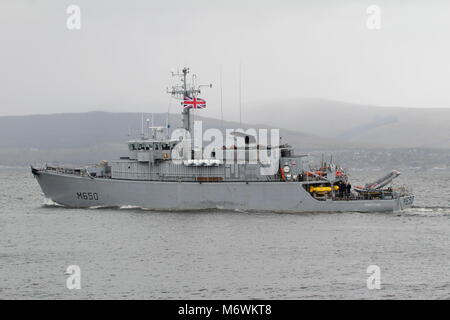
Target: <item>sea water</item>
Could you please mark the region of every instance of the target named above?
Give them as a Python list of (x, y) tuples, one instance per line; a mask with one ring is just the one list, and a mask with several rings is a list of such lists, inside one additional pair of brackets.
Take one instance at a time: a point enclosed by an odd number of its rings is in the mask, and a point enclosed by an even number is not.
[[(395, 184), (407, 183), (413, 187), (416, 197), (414, 208), (394, 213), (307, 213), (291, 214), (224, 211), (220, 210), (195, 212), (161, 212), (132, 207), (117, 209), (70, 209), (55, 205), (45, 200), (37, 183), (27, 168), (0, 168), (0, 299), (282, 299), (398, 299), (403, 298), (450, 299), (450, 170), (405, 170)], [(352, 171), (351, 176), (356, 185), (383, 175), (385, 171)], [(368, 278), (372, 276), (370, 265), (379, 268), (380, 290), (368, 285)], [(79, 290), (70, 284), (69, 266), (77, 266), (80, 272), (76, 274)]]

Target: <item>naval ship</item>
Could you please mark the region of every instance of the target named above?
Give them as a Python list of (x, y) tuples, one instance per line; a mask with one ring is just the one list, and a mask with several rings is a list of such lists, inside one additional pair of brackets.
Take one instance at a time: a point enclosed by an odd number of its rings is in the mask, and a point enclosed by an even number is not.
[(307, 155), (296, 155), (290, 144), (271, 139), (270, 143), (257, 138), (257, 134), (241, 129), (232, 131), (225, 141), (202, 153), (202, 143), (196, 145), (193, 141), (198, 135), (193, 127), (192, 110), (204, 108), (207, 104), (199, 97), (202, 85), (195, 85), (195, 74), (188, 80), (189, 68), (184, 68), (181, 72), (171, 73), (182, 81), (166, 91), (176, 99), (181, 100), (182, 110), (182, 122), (178, 135), (169, 135), (168, 124), (165, 128), (152, 126), (152, 134), (145, 135), (142, 128), (141, 136), (128, 142), (128, 154), (116, 160), (102, 161), (95, 165), (79, 167), (50, 165), (31, 167), (32, 173), (37, 180), (46, 198), (62, 206), (79, 208), (100, 207), (137, 207), (156, 210), (179, 211), (220, 209), (229, 210), (289, 212), (391, 212), (411, 207), (415, 198), (407, 187), (393, 187), (391, 183), (401, 172), (394, 170), (376, 181), (352, 188), (346, 171), (333, 163), (322, 162), (316, 166), (311, 164)]

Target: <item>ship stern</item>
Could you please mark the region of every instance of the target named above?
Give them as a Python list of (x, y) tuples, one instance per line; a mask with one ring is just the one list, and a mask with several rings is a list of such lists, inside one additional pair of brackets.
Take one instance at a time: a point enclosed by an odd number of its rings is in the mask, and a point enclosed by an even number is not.
[(412, 207), (414, 202), (414, 198), (415, 198), (413, 194), (409, 194), (405, 195), (398, 197), (395, 206), (394, 211), (399, 211), (407, 209)]

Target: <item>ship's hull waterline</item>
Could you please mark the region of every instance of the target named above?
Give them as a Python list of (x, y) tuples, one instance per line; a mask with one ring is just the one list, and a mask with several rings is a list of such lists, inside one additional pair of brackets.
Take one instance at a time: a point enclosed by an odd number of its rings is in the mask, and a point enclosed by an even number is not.
[(209, 182), (203, 183), (191, 182), (144, 181), (94, 178), (59, 174), (41, 171), (36, 176), (46, 198), (64, 206), (77, 208), (134, 206), (157, 210), (193, 210), (216, 209), (256, 211), (293, 212), (391, 212), (411, 207), (414, 199), (412, 195), (386, 200), (356, 200), (320, 201), (313, 198), (303, 187), (299, 182)]

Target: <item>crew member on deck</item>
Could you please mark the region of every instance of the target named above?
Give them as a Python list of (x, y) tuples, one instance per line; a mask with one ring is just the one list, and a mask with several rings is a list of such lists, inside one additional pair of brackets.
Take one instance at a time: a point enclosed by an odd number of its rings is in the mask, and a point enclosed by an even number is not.
[(348, 197), (350, 197), (351, 193), (351, 186), (350, 182), (347, 182), (346, 189), (347, 198)]

